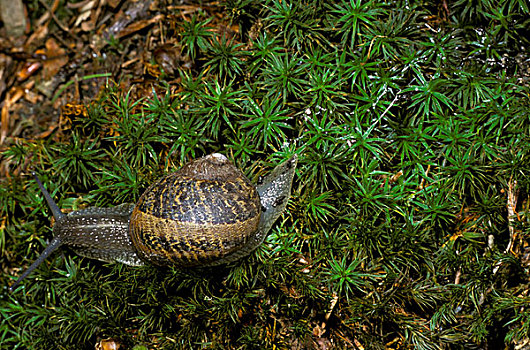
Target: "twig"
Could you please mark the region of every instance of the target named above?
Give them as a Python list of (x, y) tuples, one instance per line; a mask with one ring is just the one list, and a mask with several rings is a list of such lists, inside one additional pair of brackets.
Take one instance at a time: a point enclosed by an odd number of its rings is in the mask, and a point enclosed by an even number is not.
[(517, 180), (512, 180), (511, 177), (508, 184), (507, 197), (508, 224), (509, 234), (510, 232), (509, 242), (506, 248), (505, 253), (507, 253), (511, 251), (513, 247), (515, 240), (517, 234), (514, 227), (514, 219), (516, 216), (517, 192), (516, 185), (517, 187)]
[[(509, 237), (509, 241), (507, 246), (504, 252), (506, 254), (512, 251), (515, 240), (516, 239), (517, 233), (514, 227), (514, 219), (516, 216), (517, 194), (517, 180), (510, 178), (508, 183), (507, 196), (507, 210), (508, 214), (507, 217), (508, 221)], [(495, 265), (493, 269), (493, 274), (495, 275), (503, 262), (499, 261)]]
[(81, 41), (78, 37), (71, 33), (70, 29), (63, 24), (56, 16), (54, 13), (54, 11), (50, 8), (48, 4), (46, 4), (43, 0), (39, 0), (39, 3), (43, 5), (49, 13), (52, 18), (58, 26), (58, 27), (69, 35), (74, 39), (77, 41)]
[(382, 118), (389, 110), (394, 104), (398, 98), (398, 96), (400, 92), (398, 92), (393, 100), (388, 106), (385, 110), (381, 115), (379, 118), (379, 120), (382, 119)]

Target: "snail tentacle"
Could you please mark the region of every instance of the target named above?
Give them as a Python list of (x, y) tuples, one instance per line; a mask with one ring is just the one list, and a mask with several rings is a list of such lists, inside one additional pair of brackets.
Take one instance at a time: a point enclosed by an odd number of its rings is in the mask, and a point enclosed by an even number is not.
[(50, 243), (37, 259), (33, 262), (15, 282), (14, 284), (9, 287), (9, 291), (12, 292), (16, 289), (21, 282), (23, 280), (34, 270), (42, 263), (56, 250), (60, 247), (63, 243), (61, 239), (56, 237)]
[[(65, 243), (61, 237), (55, 237), (41, 254), (36, 261), (31, 264), (29, 268), (25, 270), (23, 274), (19, 277), (13, 285), (8, 288), (11, 293), (20, 283), (25, 278), (43, 262), (49, 256), (62, 245)], [(45, 198), (47, 203), (50, 208), (55, 219), (57, 221), (63, 220), (66, 216), (60, 209), (40, 180), (35, 172), (32, 173), (42, 193)]]
[(38, 185), (48, 204), (49, 208), (50, 208), (55, 219), (57, 221), (66, 216), (60, 209), (42, 183), (35, 172), (31, 172), (34, 177)]

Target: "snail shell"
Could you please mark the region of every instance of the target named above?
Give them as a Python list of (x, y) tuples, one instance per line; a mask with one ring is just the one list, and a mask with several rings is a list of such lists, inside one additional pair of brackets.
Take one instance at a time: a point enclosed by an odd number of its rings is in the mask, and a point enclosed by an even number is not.
[(254, 234), (258, 231), (261, 213), (260, 199), (256, 187), (227, 158), (219, 154), (214, 154), (195, 161), (186, 165), (178, 171), (163, 178), (154, 184), (141, 196), (131, 216), (130, 233), (133, 244), (142, 259), (158, 265), (198, 266), (221, 262), (235, 251), (244, 248)]

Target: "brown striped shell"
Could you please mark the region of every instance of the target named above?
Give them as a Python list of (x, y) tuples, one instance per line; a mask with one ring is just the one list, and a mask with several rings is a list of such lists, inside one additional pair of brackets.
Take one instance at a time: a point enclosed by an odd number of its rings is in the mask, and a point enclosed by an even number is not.
[(164, 177), (155, 183), (141, 196), (132, 213), (129, 230), (132, 241), (141, 259), (157, 265), (201, 266), (224, 263), (224, 258), (245, 247), (259, 228), (261, 212), (260, 198), (255, 187), (240, 170), (221, 154), (212, 154), (189, 163), (178, 171)]

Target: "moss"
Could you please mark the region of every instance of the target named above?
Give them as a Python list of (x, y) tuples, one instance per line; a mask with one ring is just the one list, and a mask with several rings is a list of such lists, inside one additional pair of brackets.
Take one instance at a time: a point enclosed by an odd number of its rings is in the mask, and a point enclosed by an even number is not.
[[(127, 349), (219, 348), (230, 349), (314, 348), (318, 344), (343, 348), (414, 348), (419, 349), (499, 347), (528, 340), (530, 320), (528, 312), (528, 209), (530, 156), (530, 88), (515, 59), (528, 45), (528, 3), (518, 0), (441, 2), (450, 8), (428, 2), (341, 1), (328, 3), (315, 1), (243, 1), (224, 2), (221, 23), (239, 24), (240, 32), (229, 38), (221, 33), (219, 19), (207, 11), (179, 23), (182, 49), (193, 61), (192, 69), (182, 68), (170, 85), (163, 73), (147, 95), (111, 82), (87, 108), (87, 116), (73, 117), (48, 138), (20, 140), (3, 149), (1, 157), (13, 174), (0, 182), (0, 246), (3, 252), (0, 335), (1, 348), (90, 349), (102, 339), (112, 338)], [(15, 294), (6, 290), (21, 268), (34, 260), (51, 236), (49, 213), (33, 179), (19, 175), (18, 169), (35, 170), (65, 210), (90, 205), (109, 206), (136, 201), (148, 184), (186, 161), (213, 152), (223, 152), (254, 179), (296, 151), (300, 161), (289, 206), (264, 243), (253, 255), (229, 266), (202, 270), (138, 268), (83, 259), (66, 249), (42, 265)]]

